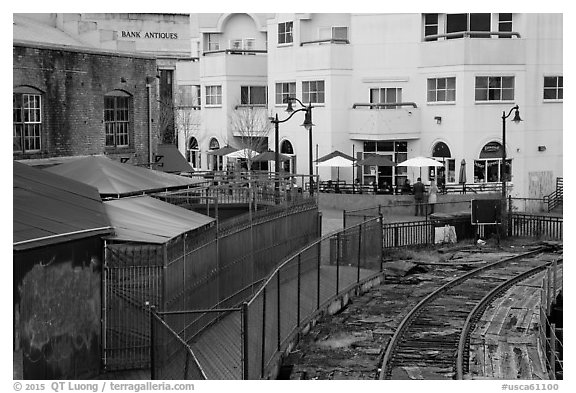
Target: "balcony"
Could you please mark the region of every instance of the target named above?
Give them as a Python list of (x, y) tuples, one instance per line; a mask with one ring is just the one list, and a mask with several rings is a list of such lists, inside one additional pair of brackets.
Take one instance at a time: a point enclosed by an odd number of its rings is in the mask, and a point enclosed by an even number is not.
[(267, 73), (267, 50), (228, 49), (214, 51), (204, 52), (202, 61), (200, 62), (201, 66), (200, 73), (201, 77), (222, 77), (232, 75), (248, 77), (265, 76)]
[(463, 32), (443, 34), (425, 37), (425, 42), (420, 44), (420, 62), (423, 67), (432, 67), (452, 65), (472, 65), (476, 64), (489, 65), (497, 65), (502, 64), (517, 65), (526, 63), (525, 52), (525, 40), (520, 38), (520, 34), (513, 32), (478, 32), (467, 31)]
[(326, 39), (324, 40), (318, 40), (302, 42), (297, 50), (298, 64), (297, 62), (298, 71), (319, 70), (352, 69), (352, 49), (347, 39)]
[(402, 103), (386, 104), (354, 104), (350, 112), (350, 138), (358, 140), (374, 140), (415, 139), (420, 138), (420, 110), (415, 103), (407, 102)]

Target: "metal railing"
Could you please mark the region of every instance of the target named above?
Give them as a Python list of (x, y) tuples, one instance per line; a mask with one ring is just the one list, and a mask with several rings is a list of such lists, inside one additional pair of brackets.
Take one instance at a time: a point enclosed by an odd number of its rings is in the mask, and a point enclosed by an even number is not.
[(525, 237), (532, 237), (540, 239), (559, 240), (563, 240), (563, 218), (561, 217), (517, 213), (512, 213), (509, 218), (510, 224), (508, 227), (508, 236)]
[(547, 205), (548, 212), (559, 206), (563, 204), (563, 178), (559, 177), (556, 181), (556, 187), (555, 191), (548, 195), (544, 197), (544, 201)]
[(562, 279), (561, 277), (562, 267), (561, 261), (554, 260), (552, 265), (548, 268), (542, 281), (539, 312), (540, 321), (539, 328), (539, 342), (541, 351), (545, 356), (545, 360), (550, 379), (558, 379), (558, 376), (563, 376), (563, 336), (562, 338), (563, 329), (558, 329), (555, 323), (550, 321), (549, 317), (556, 302), (557, 296), (562, 290)]
[[(159, 364), (167, 364), (178, 370), (188, 370), (190, 366), (185, 364), (187, 357), (183, 355), (189, 345), (198, 360), (198, 368), (204, 371), (207, 379), (259, 379), (269, 377), (272, 370), (291, 341), (304, 325), (320, 311), (342, 294), (379, 275), (382, 268), (382, 240), (381, 217), (375, 217), (365, 222), (324, 237), (310, 244), (288, 258), (269, 274), (253, 297), (239, 307), (224, 309), (196, 310), (161, 313), (167, 325), (182, 338), (178, 358), (172, 362), (162, 359)], [(181, 329), (181, 317), (197, 319), (196, 313), (218, 313), (209, 328), (193, 335)], [(168, 349), (162, 349), (163, 343), (154, 343), (154, 357), (160, 352), (168, 355)], [(179, 371), (175, 376), (182, 377), (185, 372)], [(169, 371), (165, 373), (158, 371), (155, 375), (166, 375)]]
[(516, 32), (489, 31), (488, 31), (463, 31), (459, 32), (456, 32), (440, 34), (430, 35), (425, 36), (424, 39), (426, 41), (436, 41), (440, 38), (446, 39), (469, 38), (491, 38), (494, 36), (498, 38), (521, 38), (520, 33)]
[(150, 354), (150, 358), (151, 380), (205, 380), (206, 376), (203, 370), (189, 345), (163, 320), (163, 313), (156, 312), (155, 307), (151, 307), (149, 312), (150, 314), (150, 339), (151, 343)]

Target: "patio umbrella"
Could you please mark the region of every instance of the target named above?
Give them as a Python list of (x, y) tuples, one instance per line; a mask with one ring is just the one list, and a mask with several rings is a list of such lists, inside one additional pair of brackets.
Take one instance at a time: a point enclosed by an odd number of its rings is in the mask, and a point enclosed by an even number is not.
[(226, 155), (239, 150), (230, 146), (226, 146), (219, 149), (212, 151), (208, 152), (209, 155), (223, 156), (227, 156)]
[(425, 157), (419, 156), (407, 160), (401, 163), (397, 164), (397, 166), (416, 167), (420, 168), (420, 178), (421, 176), (421, 168), (423, 167), (427, 167), (431, 166), (438, 167), (443, 166), (443, 164), (433, 159)]
[[(253, 162), (258, 162), (275, 161), (275, 152), (271, 150), (267, 150), (267, 151), (260, 154), (254, 157)], [(288, 161), (292, 158), (288, 156), (283, 154), (279, 154), (279, 160), (282, 161)]]
[(465, 159), (462, 159), (459, 174), (459, 183), (462, 184), (463, 190), (462, 188), (462, 193), (466, 193), (466, 181), (467, 183), (466, 174), (466, 163)]
[(258, 155), (259, 154), (258, 152), (248, 148), (244, 148), (244, 149), (237, 150), (224, 155), (226, 156), (225, 157), (231, 158), (235, 158), (252, 159)]
[(355, 160), (354, 158), (339, 151), (335, 151), (331, 153), (316, 160), (317, 166), (330, 167), (337, 167), (338, 169), (337, 178), (337, 182), (339, 179), (339, 167), (347, 167), (352, 166)]

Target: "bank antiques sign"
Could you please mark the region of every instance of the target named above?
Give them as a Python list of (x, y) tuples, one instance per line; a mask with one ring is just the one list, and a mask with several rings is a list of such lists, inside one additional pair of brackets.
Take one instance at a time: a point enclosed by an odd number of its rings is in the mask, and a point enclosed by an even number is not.
[(178, 34), (170, 32), (152, 32), (130, 31), (121, 31), (121, 38), (142, 38), (165, 39), (178, 39)]

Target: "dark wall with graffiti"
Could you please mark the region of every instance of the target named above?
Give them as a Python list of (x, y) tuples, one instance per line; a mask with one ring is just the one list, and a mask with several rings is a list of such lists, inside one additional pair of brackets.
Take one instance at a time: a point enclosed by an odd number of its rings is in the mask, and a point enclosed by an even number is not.
[(13, 257), (14, 271), (13, 283), (14, 301), (14, 376), (26, 379), (86, 379), (100, 373), (101, 355), (101, 281), (103, 244), (100, 238), (88, 238), (19, 252), (14, 251)]

